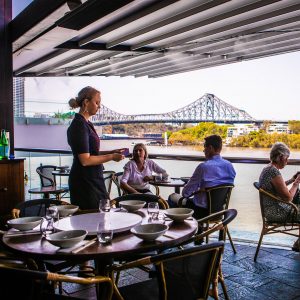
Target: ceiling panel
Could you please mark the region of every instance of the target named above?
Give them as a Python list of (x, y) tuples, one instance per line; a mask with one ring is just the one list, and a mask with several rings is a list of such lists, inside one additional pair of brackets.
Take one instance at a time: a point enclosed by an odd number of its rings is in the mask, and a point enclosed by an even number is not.
[[(10, 25), (13, 38), (13, 67), (15, 76), (140, 76), (158, 77), (234, 63), (300, 50), (300, 0), (132, 0), (65, 0), (52, 0), (51, 5), (44, 9), (45, 0), (34, 0)], [(40, 9), (42, 14), (36, 14)]]

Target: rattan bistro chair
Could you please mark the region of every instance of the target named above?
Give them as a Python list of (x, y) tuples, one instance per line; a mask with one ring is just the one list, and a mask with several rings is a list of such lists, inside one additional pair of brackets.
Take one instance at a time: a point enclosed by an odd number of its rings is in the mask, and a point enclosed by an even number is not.
[[(206, 193), (208, 202), (208, 206), (209, 214), (211, 214), (222, 211), (228, 209), (232, 190), (234, 186), (232, 185), (221, 185), (219, 186), (212, 187), (205, 189)], [(226, 227), (225, 233), (228, 237), (232, 248), (234, 252), (235, 253), (236, 253), (236, 249), (235, 248), (229, 231)], [(215, 220), (210, 220), (206, 222), (207, 228), (211, 224), (215, 222)], [(208, 241), (208, 237), (210, 236), (207, 236), (207, 243)], [(225, 242), (225, 237), (224, 240)]]
[(91, 285), (96, 284), (100, 291), (100, 284), (108, 286), (107, 299), (108, 300), (112, 298), (113, 288), (112, 281), (109, 277), (99, 276), (84, 278), (48, 272), (32, 270), (7, 266), (0, 264), (1, 288), (1, 299), (17, 299), (28, 300), (51, 299), (81, 299), (69, 296), (65, 296), (55, 293), (55, 283), (60, 282), (66, 282), (74, 284), (87, 285)]
[[(211, 223), (211, 226), (205, 231), (196, 235), (180, 246), (184, 247), (185, 245), (189, 245), (198, 241), (202, 241), (204, 237), (206, 237), (219, 230), (219, 241), (223, 241), (225, 244), (226, 238), (226, 231), (228, 230), (227, 225), (233, 220), (234, 220), (237, 215), (237, 210), (233, 209), (228, 209), (210, 215), (204, 218), (198, 220), (199, 226), (204, 223), (207, 222)], [(221, 283), (221, 285), (225, 299), (228, 300), (229, 298), (222, 271), (221, 259), (219, 263), (218, 271), (213, 278), (212, 289), (210, 294), (213, 298), (218, 299), (218, 283)]]
[[(298, 209), (296, 205), (290, 202), (287, 202), (276, 196), (266, 191), (260, 187), (258, 182), (254, 182), (254, 186), (259, 192), (260, 205), (263, 224), (260, 237), (254, 258), (254, 261), (256, 261), (260, 248), (262, 241), (264, 235), (278, 233), (282, 233), (300, 238), (300, 224), (298, 220), (297, 222)], [(297, 234), (292, 232), (297, 230)]]
[[(234, 186), (235, 185), (221, 185), (217, 186), (211, 187), (205, 189), (205, 190), (207, 197), (208, 211), (208, 215), (209, 215), (228, 209), (231, 193)], [(204, 231), (205, 230), (207, 230), (212, 223), (213, 225), (216, 221), (220, 221), (217, 219), (210, 219), (210, 218), (204, 223), (205, 225)], [(228, 229), (226, 229), (226, 233), (228, 237), (234, 253), (236, 253), (236, 249), (235, 248), (230, 234)], [(182, 201), (185, 197), (181, 197), (178, 203), (178, 206), (181, 206)], [(208, 234), (206, 237), (206, 242), (208, 242), (209, 236)], [(195, 208), (195, 215), (197, 215), (197, 211)], [(192, 195), (194, 195), (200, 192), (196, 192)]]
[[(216, 273), (219, 266), (224, 246), (223, 241), (209, 244), (161, 254), (150, 256), (120, 265), (116, 265), (112, 267), (112, 274), (111, 278), (114, 278), (114, 272), (142, 266), (145, 265), (154, 264), (157, 270), (157, 276), (149, 280), (142, 282), (119, 288), (119, 298), (128, 300), (133, 299), (165, 299), (179, 300), (183, 299), (187, 300), (192, 299), (207, 299), (210, 285)], [(114, 284), (115, 290), (117, 290), (115, 283)]]
[[(57, 199), (59, 199), (69, 192), (69, 187), (65, 185), (57, 186), (55, 176), (51, 173), (57, 169), (57, 166), (51, 165), (40, 165), (36, 170), (40, 178), (41, 186), (43, 188), (47, 188), (45, 187), (51, 188), (52, 186), (53, 190), (54, 191), (49, 190), (49, 194), (54, 194)], [(33, 190), (35, 189), (30, 189)]]
[(113, 178), (115, 173), (115, 171), (103, 171), (103, 175), (105, 186), (110, 200), (111, 197), (112, 185), (114, 182)]

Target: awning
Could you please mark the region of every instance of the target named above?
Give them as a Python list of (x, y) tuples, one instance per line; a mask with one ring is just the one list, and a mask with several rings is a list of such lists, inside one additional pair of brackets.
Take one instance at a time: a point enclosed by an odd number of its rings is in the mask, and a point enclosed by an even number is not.
[(142, 76), (157, 77), (233, 63), (296, 51), (300, 51), (300, 0), (266, 0), (262, 1), (252, 0), (180, 0), (68, 0), (35, 0), (19, 15), (11, 23), (13, 43), (13, 62), (14, 76), (133, 76), (138, 77)]

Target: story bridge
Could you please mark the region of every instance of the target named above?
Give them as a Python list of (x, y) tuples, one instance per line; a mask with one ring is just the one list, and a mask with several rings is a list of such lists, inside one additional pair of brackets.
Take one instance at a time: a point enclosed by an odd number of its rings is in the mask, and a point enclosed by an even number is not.
[(105, 125), (137, 123), (195, 123), (204, 122), (227, 123), (244, 123), (255, 122), (255, 119), (246, 112), (228, 104), (212, 94), (207, 93), (192, 103), (177, 110), (160, 114), (150, 114), (128, 115), (118, 113), (108, 108), (101, 104), (101, 108), (97, 114), (90, 120), (96, 125)]

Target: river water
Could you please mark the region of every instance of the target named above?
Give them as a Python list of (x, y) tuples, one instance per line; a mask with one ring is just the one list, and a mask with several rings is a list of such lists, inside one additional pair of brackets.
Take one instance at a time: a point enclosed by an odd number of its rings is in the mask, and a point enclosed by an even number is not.
[[(229, 226), (232, 237), (235, 238), (258, 241), (262, 224), (260, 209), (258, 192), (253, 186), (253, 182), (258, 180), (261, 171), (264, 165), (260, 164), (241, 164), (233, 164), (236, 171), (235, 187), (233, 190), (230, 202), (230, 208), (235, 208), (238, 212), (238, 216)], [(39, 186), (39, 180), (35, 170), (40, 163), (47, 164), (52, 164), (71, 165), (72, 161), (72, 156), (56, 156), (36, 157), (32, 156), (25, 161), (25, 169), (31, 178), (27, 188)], [(168, 174), (172, 177), (191, 176), (199, 162), (162, 160), (156, 160), (157, 163), (167, 170)], [(193, 155), (203, 156), (203, 146), (173, 146), (169, 147), (161, 146), (148, 146), (147, 148), (149, 153), (158, 154), (170, 154)], [(268, 158), (270, 149), (260, 149), (224, 147), (222, 151), (222, 157), (236, 157)], [(139, 140), (135, 141), (131, 140), (111, 140), (109, 141), (101, 141), (101, 150), (108, 150), (117, 148), (128, 147), (131, 153), (133, 147), (132, 142), (142, 142)], [(283, 245), (291, 245), (295, 238), (284, 235), (274, 234), (276, 235), (265, 236), (263, 241)], [(111, 162), (105, 164), (105, 170), (122, 171), (124, 164), (129, 160), (127, 159), (119, 163)], [(284, 178), (288, 179), (299, 170), (299, 166), (291, 166), (287, 165), (281, 172)], [(174, 190), (170, 188), (161, 187), (160, 191), (162, 198), (167, 199), (169, 194)], [(290, 158), (300, 159), (300, 151), (292, 151)], [(67, 177), (61, 177), (62, 183), (67, 183)], [(113, 191), (113, 196), (117, 196), (116, 191)]]

